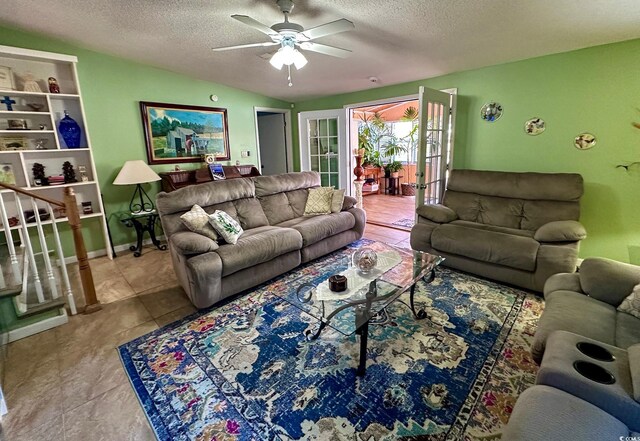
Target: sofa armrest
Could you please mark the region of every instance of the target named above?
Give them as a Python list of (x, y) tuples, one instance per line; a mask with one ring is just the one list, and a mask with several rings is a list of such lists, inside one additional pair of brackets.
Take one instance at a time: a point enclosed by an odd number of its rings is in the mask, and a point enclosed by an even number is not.
[(541, 226), (534, 234), (534, 239), (540, 242), (575, 242), (583, 239), (587, 236), (585, 228), (577, 221), (566, 220), (564, 221), (557, 221), (549, 222)]
[(458, 217), (454, 210), (450, 208), (440, 204), (428, 204), (419, 206), (416, 210), (417, 214), (422, 217), (437, 223), (447, 223), (456, 220)]
[(206, 236), (191, 232), (183, 231), (171, 235), (169, 239), (170, 244), (181, 254), (186, 255), (195, 255), (217, 250), (219, 246), (216, 242)]
[(617, 307), (626, 297), (630, 295), (635, 285), (640, 284), (640, 267), (603, 258), (586, 258), (580, 266), (580, 283), (584, 292), (589, 296)]
[(341, 211), (346, 211), (356, 206), (357, 202), (356, 198), (346, 195), (345, 194)]
[(545, 300), (550, 293), (557, 291), (569, 291), (582, 293), (582, 289), (580, 283), (580, 278), (579, 273), (557, 273), (548, 278), (544, 285), (544, 295)]

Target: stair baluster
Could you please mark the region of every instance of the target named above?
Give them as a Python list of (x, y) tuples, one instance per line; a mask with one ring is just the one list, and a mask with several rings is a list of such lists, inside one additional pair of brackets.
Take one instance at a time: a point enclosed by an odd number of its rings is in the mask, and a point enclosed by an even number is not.
[(12, 272), (14, 285), (20, 285), (22, 282), (18, 260), (11, 230), (9, 224), (6, 207), (4, 202), (3, 193), (0, 193), (0, 216), (4, 230), (8, 249), (10, 258)]
[[(39, 208), (34, 198), (31, 198), (31, 204), (33, 208), (35, 216), (36, 226), (43, 256), (45, 266), (46, 276), (47, 277), (52, 298), (58, 298), (59, 294), (57, 288), (57, 284), (53, 272), (48, 248), (40, 215)], [(54, 218), (50, 217), (55, 226)]]
[[(77, 315), (77, 310), (69, 278), (61, 242), (58, 230), (57, 224), (54, 220), (52, 224), (55, 246), (59, 264), (60, 272), (62, 276), (64, 293), (66, 297), (72, 315)], [(50, 214), (51, 219), (55, 220), (54, 211), (51, 204), (47, 203), (47, 209)]]
[[(29, 264), (33, 272), (33, 279), (37, 297), (39, 303), (44, 303), (45, 299), (44, 298), (43, 290), (37, 267), (35, 259), (35, 256), (29, 234), (26, 218), (24, 214), (21, 199), (18, 193), (15, 193), (16, 206), (21, 225), (22, 231), (23, 231), (22, 238), (25, 245)], [(36, 212), (35, 217), (40, 215)], [(26, 290), (26, 286), (23, 288)]]

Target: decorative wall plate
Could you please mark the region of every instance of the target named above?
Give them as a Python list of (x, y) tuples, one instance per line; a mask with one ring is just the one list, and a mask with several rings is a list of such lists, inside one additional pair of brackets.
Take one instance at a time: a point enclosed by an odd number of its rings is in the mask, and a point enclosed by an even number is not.
[(545, 121), (538, 117), (534, 117), (526, 121), (524, 128), (526, 134), (533, 136), (538, 135), (545, 131), (546, 127)]
[(574, 141), (574, 145), (577, 149), (582, 150), (586, 150), (591, 148), (595, 146), (596, 142), (596, 137), (589, 133), (582, 133), (576, 137)]
[(490, 102), (483, 105), (481, 109), (481, 118), (485, 121), (489, 122), (493, 122), (497, 120), (502, 116), (503, 110), (502, 105), (496, 102)]

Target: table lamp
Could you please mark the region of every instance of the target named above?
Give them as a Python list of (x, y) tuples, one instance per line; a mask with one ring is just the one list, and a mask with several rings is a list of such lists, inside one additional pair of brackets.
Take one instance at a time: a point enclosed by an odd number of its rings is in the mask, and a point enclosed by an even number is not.
[(162, 180), (143, 160), (126, 161), (113, 183), (115, 185), (136, 185), (136, 188), (132, 196), (129, 207), (133, 214), (153, 212), (155, 207), (151, 199), (140, 185), (146, 183)]

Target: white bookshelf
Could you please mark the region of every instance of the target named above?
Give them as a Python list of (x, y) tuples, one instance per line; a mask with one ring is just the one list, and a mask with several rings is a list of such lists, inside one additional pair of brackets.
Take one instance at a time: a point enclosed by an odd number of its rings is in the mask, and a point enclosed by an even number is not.
[[(0, 101), (8, 97), (14, 102), (10, 112), (5, 104), (0, 103), (0, 167), (4, 164), (11, 164), (15, 177), (16, 185), (44, 196), (62, 201), (65, 187), (73, 187), (82, 219), (97, 218), (101, 220), (106, 251), (110, 255), (106, 221), (95, 166), (76, 67), (77, 58), (73, 56), (0, 45), (0, 66), (9, 67), (13, 76), (13, 91), (0, 87)], [(45, 166), (45, 176), (62, 175), (62, 165), (67, 160), (73, 165), (78, 182), (52, 186), (39, 186), (35, 184), (32, 171), (33, 164), (39, 163)], [(65, 111), (81, 126), (80, 148), (68, 148), (57, 130)], [(18, 215), (12, 191), (1, 190), (9, 217)], [(25, 74), (31, 74), (43, 92), (23, 91)], [(8, 119), (22, 119), (27, 121), (28, 130), (9, 130)], [(48, 77), (56, 77), (61, 93), (49, 93)], [(1, 146), (12, 138), (23, 144), (22, 148), (15, 150)], [(83, 214), (81, 202), (91, 202), (93, 213)], [(85, 166), (88, 181), (81, 181), (79, 166)], [(38, 139), (46, 140), (45, 149), (36, 149)], [(35, 110), (28, 104), (38, 104), (39, 108)], [(56, 222), (64, 222), (67, 218), (57, 218)], [(42, 223), (50, 224), (51, 220)], [(32, 208), (24, 206), (25, 210)]]

